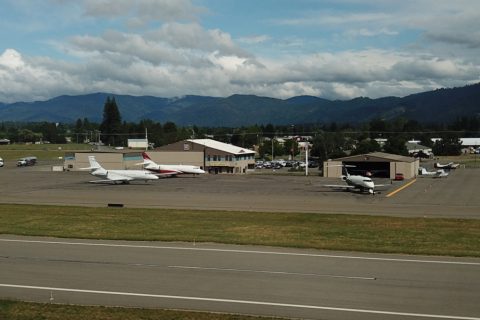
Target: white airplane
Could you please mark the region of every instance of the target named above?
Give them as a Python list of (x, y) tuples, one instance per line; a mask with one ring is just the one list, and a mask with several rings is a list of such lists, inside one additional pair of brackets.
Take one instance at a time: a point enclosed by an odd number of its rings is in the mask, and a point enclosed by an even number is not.
[(428, 171), (424, 168), (422, 167), (420, 170), (421, 175), (424, 176), (429, 176), (434, 178), (438, 178), (447, 177), (448, 175), (448, 173), (444, 171), (446, 170), (441, 169), (434, 171)]
[(164, 165), (155, 163), (147, 154), (146, 151), (142, 153), (143, 158), (143, 162), (138, 165), (143, 165), (145, 169), (153, 173), (158, 176), (163, 176), (167, 177), (171, 176), (175, 176), (179, 174), (203, 174), (206, 172), (199, 167), (191, 165)]
[(323, 186), (336, 189), (351, 190), (358, 190), (361, 192), (367, 192), (373, 195), (375, 194), (375, 188), (385, 186), (383, 185), (375, 185), (374, 181), (369, 177), (364, 176), (360, 175), (350, 175), (345, 167), (355, 167), (350, 165), (343, 165), (345, 168), (346, 175), (342, 175), (341, 179), (347, 183), (342, 185), (325, 185)]
[(89, 156), (88, 159), (89, 159), (90, 167), (86, 168), (81, 168), (81, 170), (90, 170), (90, 174), (97, 177), (106, 178), (102, 180), (98, 180), (90, 181), (92, 183), (99, 183), (112, 182), (115, 184), (119, 183), (128, 184), (130, 181), (137, 180), (145, 181), (146, 182), (150, 180), (155, 180), (160, 179), (156, 175), (144, 170), (106, 170), (96, 161), (95, 156)]
[(436, 168), (443, 169), (455, 169), (460, 165), (457, 163), (450, 162), (446, 164), (441, 164), (437, 162), (437, 163), (434, 164), (435, 169)]

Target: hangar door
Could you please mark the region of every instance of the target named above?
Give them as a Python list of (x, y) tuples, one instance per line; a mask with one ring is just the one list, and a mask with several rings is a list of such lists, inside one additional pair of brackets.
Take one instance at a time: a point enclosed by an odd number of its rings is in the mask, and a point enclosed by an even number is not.
[(343, 163), (346, 165), (352, 165), (355, 167), (348, 167), (347, 169), (350, 174), (363, 175), (368, 175), (369, 172), (372, 177), (381, 178), (390, 178), (390, 162), (375, 162), (367, 161), (353, 162), (347, 161)]

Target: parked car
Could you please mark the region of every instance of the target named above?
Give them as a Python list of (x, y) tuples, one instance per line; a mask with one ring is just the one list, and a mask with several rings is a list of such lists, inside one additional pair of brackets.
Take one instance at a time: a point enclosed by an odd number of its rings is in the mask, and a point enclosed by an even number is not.
[(1, 157), (0, 159), (0, 167), (3, 167), (4, 165), (4, 161)]
[(314, 160), (313, 161), (309, 161), (308, 163), (308, 167), (311, 168), (315, 168), (319, 166), (319, 162)]
[(281, 163), (276, 162), (274, 164), (273, 162), (272, 168), (275, 169), (280, 169), (284, 167), (280, 164)]
[(404, 175), (401, 173), (396, 173), (395, 176), (395, 180), (398, 181), (404, 180)]
[(28, 157), (20, 158), (17, 162), (17, 166), (31, 166), (36, 164), (37, 160), (38, 159), (34, 156), (32, 156)]

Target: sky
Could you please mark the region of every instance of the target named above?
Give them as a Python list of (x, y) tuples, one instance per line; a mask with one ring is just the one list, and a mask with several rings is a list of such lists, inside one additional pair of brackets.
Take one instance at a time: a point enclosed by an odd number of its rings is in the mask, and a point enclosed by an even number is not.
[(98, 92), (165, 97), (180, 97), (186, 95), (202, 95), (225, 97), (235, 94), (251, 94), (285, 99), (293, 96), (306, 95), (345, 100), (361, 96), (373, 98), (405, 95), (446, 87), (457, 87), (480, 82), (480, 1), (474, 0), (173, 0), (0, 0), (0, 103), (46, 100), (61, 95), (74, 95)]

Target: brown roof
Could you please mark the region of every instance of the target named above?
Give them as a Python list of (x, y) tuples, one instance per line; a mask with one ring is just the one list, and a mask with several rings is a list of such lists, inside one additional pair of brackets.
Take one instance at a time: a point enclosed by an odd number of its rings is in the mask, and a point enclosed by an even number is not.
[(332, 160), (339, 161), (370, 161), (381, 160), (391, 162), (407, 162), (409, 163), (414, 162), (417, 160), (415, 158), (381, 152), (371, 152), (373, 153), (363, 154), (357, 155), (334, 159)]

